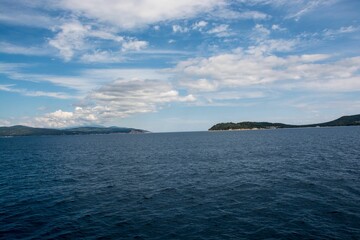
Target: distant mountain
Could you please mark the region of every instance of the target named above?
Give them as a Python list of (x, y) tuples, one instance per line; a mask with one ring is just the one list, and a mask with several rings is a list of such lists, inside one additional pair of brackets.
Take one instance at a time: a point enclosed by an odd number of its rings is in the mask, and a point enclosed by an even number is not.
[(116, 127), (112, 126), (113, 127), (79, 127), (66, 129), (62, 130), (72, 134), (101, 134), (120, 133), (144, 133), (149, 131), (139, 129), (129, 128)]
[(8, 127), (0, 127), (0, 136), (28, 136), (51, 135), (75, 135), (98, 134), (102, 134), (125, 133), (130, 134), (137, 133), (147, 133), (148, 131), (140, 129), (129, 128), (111, 127), (80, 127), (64, 129), (37, 128), (30, 127), (19, 125)]
[(323, 123), (316, 124), (300, 125), (293, 125), (281, 123), (259, 122), (243, 122), (235, 123), (231, 122), (225, 123), (219, 123), (213, 126), (209, 129), (210, 131), (223, 130), (236, 130), (259, 129), (268, 129), (285, 128), (289, 128), (312, 127), (322, 127), (345, 126), (360, 126), (360, 114), (356, 115), (344, 116), (332, 121)]

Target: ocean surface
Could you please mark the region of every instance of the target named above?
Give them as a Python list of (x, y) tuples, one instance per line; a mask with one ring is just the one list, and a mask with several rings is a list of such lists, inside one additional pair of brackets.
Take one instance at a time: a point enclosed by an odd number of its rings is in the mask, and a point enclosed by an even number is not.
[(336, 127), (330, 128), (289, 129), (246, 131), (97, 135), (77, 136), (49, 136), (0, 138), (0, 239), (360, 239), (360, 127)]

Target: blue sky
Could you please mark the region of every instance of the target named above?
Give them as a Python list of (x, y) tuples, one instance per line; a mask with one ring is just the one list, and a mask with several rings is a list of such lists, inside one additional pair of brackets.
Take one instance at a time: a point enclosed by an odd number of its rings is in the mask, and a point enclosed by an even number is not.
[(31, 126), (60, 128), (85, 125), (123, 126), (141, 128), (153, 131), (183, 131), (206, 130), (217, 122), (268, 121), (301, 124), (327, 121), (343, 115), (360, 114), (360, 0), (233, 0), (181, 0), (90, 0), (82, 1), (60, 0), (1, 0), (0, 8), (0, 125), (24, 124)]

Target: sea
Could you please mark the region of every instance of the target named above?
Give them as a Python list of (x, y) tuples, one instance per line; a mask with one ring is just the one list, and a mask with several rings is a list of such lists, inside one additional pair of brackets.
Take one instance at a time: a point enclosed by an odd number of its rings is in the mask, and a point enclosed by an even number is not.
[(327, 239), (360, 239), (360, 127), (332, 127), (328, 128), (314, 128), (238, 131), (92, 135), (15, 137), (9, 138), (0, 138), (0, 239)]

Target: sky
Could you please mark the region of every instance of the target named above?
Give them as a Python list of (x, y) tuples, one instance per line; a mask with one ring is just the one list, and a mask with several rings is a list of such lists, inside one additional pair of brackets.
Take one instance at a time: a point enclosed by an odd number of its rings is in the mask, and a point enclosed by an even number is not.
[(61, 0), (0, 0), (0, 127), (19, 124), (38, 127), (65, 128), (75, 126), (90, 126), (94, 125), (132, 127), (158, 132), (206, 130), (218, 122), (267, 121), (294, 124), (316, 123), (332, 120), (342, 115), (360, 114), (360, 0), (196, 0), (89, 0), (83, 1)]

